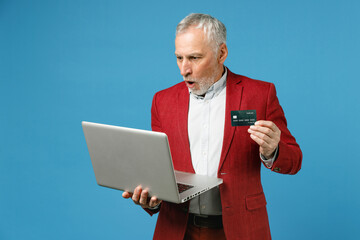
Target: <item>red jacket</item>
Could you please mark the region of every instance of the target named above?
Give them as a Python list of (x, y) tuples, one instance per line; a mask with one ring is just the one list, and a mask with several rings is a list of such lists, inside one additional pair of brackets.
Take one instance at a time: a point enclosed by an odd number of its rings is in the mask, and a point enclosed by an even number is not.
[[(231, 127), (231, 110), (256, 110), (258, 120), (272, 120), (281, 131), (278, 156), (271, 169), (273, 171), (286, 174), (295, 174), (301, 169), (302, 153), (295, 139), (289, 132), (283, 110), (278, 101), (275, 88), (273, 84), (244, 77), (228, 71), (226, 87), (226, 103), (224, 136), (220, 162), (218, 170), (218, 177), (223, 179), (223, 183), (220, 187), (224, 230), (227, 239), (256, 240), (262, 240), (271, 239), (267, 213), (265, 197), (261, 183), (260, 174), (261, 161), (259, 157), (259, 147), (250, 137), (247, 131), (248, 127)], [(156, 93), (153, 99), (152, 108), (152, 130), (167, 133), (175, 170), (194, 172), (191, 159), (188, 135), (188, 118), (189, 92), (184, 81), (174, 86)], [(188, 209), (188, 203), (178, 204), (163, 202), (161, 206), (153, 239), (183, 239), (187, 225)]]

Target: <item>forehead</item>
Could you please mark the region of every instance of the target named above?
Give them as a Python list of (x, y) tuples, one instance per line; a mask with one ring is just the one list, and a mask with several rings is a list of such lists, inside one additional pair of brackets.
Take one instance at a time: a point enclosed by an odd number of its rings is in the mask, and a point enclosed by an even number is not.
[(187, 54), (191, 54), (196, 52), (203, 53), (208, 51), (211, 50), (211, 47), (208, 40), (206, 35), (202, 29), (192, 27), (182, 33), (177, 34), (175, 41), (175, 54), (185, 55)]

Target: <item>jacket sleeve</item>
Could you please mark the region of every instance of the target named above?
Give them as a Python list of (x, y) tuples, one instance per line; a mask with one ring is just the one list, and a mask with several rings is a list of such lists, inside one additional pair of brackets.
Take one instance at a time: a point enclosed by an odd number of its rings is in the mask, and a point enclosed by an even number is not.
[(281, 131), (278, 153), (277, 157), (274, 163), (271, 168), (271, 170), (279, 173), (288, 174), (295, 174), (301, 169), (302, 157), (302, 153), (300, 148), (295, 139), (291, 134), (287, 127), (287, 122), (285, 118), (284, 112), (282, 108), (279, 103), (278, 99), (276, 95), (276, 90), (274, 84), (270, 84), (270, 87), (268, 93), (266, 111), (266, 119), (274, 122)]
[(151, 110), (151, 123), (152, 131), (162, 132), (162, 129), (160, 119), (158, 113), (157, 107), (158, 93), (156, 93), (153, 98)]
[[(152, 131), (162, 132), (161, 127), (161, 122), (160, 122), (157, 110), (156, 102), (157, 100), (157, 95), (159, 94), (155, 94), (153, 98), (151, 110), (151, 123)], [(160, 211), (161, 205), (161, 203), (158, 207), (151, 209), (143, 209), (152, 216), (152, 215), (157, 213)]]

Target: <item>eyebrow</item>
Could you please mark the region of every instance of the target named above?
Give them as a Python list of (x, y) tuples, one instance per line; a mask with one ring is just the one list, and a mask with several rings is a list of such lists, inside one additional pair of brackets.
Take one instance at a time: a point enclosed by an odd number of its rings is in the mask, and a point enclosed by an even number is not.
[[(186, 57), (193, 56), (203, 56), (204, 54), (196, 52), (192, 53), (191, 53), (187, 55), (183, 55)], [(175, 52), (175, 55), (178, 56), (184, 56), (182, 55)]]

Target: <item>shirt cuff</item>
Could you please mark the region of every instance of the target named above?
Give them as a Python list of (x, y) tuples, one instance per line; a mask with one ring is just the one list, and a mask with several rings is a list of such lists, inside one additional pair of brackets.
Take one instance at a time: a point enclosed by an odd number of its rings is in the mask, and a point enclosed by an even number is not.
[(266, 159), (265, 156), (260, 153), (260, 157), (261, 159), (264, 163), (267, 168), (271, 168), (276, 158), (278, 153), (278, 148), (280, 147), (277, 147), (275, 151), (274, 156), (270, 159)]

